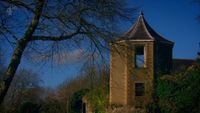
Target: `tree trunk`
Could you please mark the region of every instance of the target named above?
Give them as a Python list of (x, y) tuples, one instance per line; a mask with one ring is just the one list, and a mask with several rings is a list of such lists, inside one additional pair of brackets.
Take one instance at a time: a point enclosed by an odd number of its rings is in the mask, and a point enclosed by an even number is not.
[(12, 58), (8, 67), (4, 76), (3, 75), (3, 80), (0, 85), (0, 104), (2, 103), (5, 96), (11, 83), (13, 78), (20, 63), (21, 58), (24, 51), (28, 43), (28, 41), (24, 40), (20, 40), (17, 44), (17, 45), (14, 52), (12, 56)]
[(2, 104), (5, 96), (8, 90), (13, 79), (17, 69), (20, 63), (21, 58), (26, 47), (31, 40), (33, 34), (35, 30), (36, 29), (39, 22), (40, 17), (42, 13), (42, 11), (44, 4), (45, 0), (37, 0), (37, 3), (35, 9), (35, 14), (33, 18), (24, 35), (23, 38), (18, 41), (16, 47), (14, 51), (9, 65), (3, 77), (3, 79), (0, 83), (0, 105)]

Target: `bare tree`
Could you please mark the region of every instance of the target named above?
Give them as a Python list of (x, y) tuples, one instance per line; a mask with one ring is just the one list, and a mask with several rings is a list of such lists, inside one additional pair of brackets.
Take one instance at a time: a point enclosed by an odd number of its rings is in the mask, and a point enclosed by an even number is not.
[(134, 10), (128, 10), (124, 1), (118, 0), (27, 0), (0, 0), (0, 12), (2, 16), (0, 18), (0, 41), (7, 41), (14, 49), (11, 59), (6, 71), (0, 84), (0, 104), (2, 103), (18, 67), (23, 54), (25, 50), (33, 52), (40, 54), (44, 53), (43, 49), (46, 49), (45, 53), (48, 52), (47, 56), (53, 56), (55, 52), (59, 53), (60, 49), (55, 49), (58, 47), (68, 46), (87, 47), (92, 48), (100, 53), (106, 47), (107, 43), (111, 41), (117, 34), (116, 26), (119, 20), (129, 20), (131, 16), (130, 12)]
[(23, 69), (25, 70), (20, 70), (16, 75), (13, 80), (6, 96), (5, 97), (4, 104), (6, 109), (10, 111), (14, 111), (25, 101), (36, 101), (34, 102), (40, 101), (40, 99), (39, 95), (41, 95), (42, 97), (40, 84), (41, 80), (39, 80), (38, 75), (34, 73), (30, 70), (27, 70)]
[(1, 49), (1, 46), (0, 48), (0, 76), (3, 72), (3, 64), (4, 64), (3, 60), (4, 58), (3, 53)]

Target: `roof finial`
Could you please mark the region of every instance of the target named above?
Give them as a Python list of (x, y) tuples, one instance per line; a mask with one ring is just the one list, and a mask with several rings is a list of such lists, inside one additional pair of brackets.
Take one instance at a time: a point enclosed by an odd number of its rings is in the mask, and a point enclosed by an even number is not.
[(144, 15), (143, 11), (140, 11), (140, 15), (144, 16), (142, 15)]

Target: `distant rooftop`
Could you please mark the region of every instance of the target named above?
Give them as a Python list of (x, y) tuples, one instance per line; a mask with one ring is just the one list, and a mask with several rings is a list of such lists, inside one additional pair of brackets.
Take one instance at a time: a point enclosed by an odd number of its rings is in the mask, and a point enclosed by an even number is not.
[(172, 72), (181, 72), (185, 70), (189, 67), (193, 65), (195, 65), (196, 61), (197, 60), (191, 59), (179, 59), (175, 58), (177, 59), (173, 59), (173, 67)]
[(135, 24), (132, 26), (130, 30), (123, 35), (120, 39), (121, 40), (150, 40), (154, 41), (159, 42), (170, 44), (174, 45), (172, 44), (175, 44), (171, 41), (166, 39), (153, 30), (146, 21), (144, 17), (144, 16), (143, 12), (141, 12)]

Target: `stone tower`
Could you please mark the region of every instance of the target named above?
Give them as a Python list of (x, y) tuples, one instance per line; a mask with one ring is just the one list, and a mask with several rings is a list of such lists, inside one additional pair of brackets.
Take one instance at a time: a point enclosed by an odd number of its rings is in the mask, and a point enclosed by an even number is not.
[(110, 61), (110, 88), (109, 101), (111, 105), (133, 106), (136, 108), (143, 108), (147, 104), (153, 101), (154, 91), (155, 86), (154, 81), (158, 73), (165, 74), (170, 73), (172, 66), (172, 51), (174, 43), (168, 40), (161, 36), (152, 29), (148, 24), (144, 18), (143, 12), (141, 13), (133, 27), (121, 37), (113, 43), (111, 44)]

